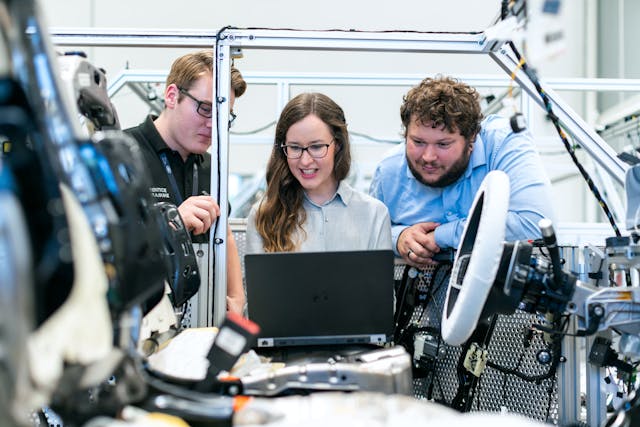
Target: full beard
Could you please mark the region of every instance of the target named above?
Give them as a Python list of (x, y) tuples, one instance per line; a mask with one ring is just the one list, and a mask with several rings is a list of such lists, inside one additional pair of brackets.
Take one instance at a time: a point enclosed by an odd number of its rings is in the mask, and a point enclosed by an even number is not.
[(464, 173), (468, 165), (471, 153), (471, 150), (465, 150), (465, 153), (443, 173), (444, 174), (434, 181), (427, 181), (414, 166), (407, 156), (407, 163), (410, 170), (414, 177), (421, 183), (427, 186), (439, 188), (447, 187), (457, 181)]

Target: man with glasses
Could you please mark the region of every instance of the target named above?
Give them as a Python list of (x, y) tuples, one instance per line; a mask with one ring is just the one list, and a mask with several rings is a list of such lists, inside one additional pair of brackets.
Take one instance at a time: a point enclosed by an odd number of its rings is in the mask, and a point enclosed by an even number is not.
[[(215, 108), (212, 101), (213, 85), (213, 52), (209, 49), (180, 56), (173, 64), (166, 80), (164, 96), (165, 107), (159, 116), (149, 115), (143, 123), (125, 131), (138, 141), (152, 180), (151, 193), (155, 200), (175, 204), (185, 225), (190, 232), (194, 243), (207, 243), (209, 238), (208, 232), (220, 214), (220, 207), (210, 195), (211, 156), (207, 151), (211, 144), (212, 124)], [(227, 296), (228, 310), (243, 313), (245, 300), (239, 256), (233, 235), (228, 228), (227, 239)], [(233, 111), (235, 99), (246, 91), (246, 83), (237, 69), (232, 67), (231, 76), (230, 106)], [(231, 110), (229, 126), (236, 117)]]

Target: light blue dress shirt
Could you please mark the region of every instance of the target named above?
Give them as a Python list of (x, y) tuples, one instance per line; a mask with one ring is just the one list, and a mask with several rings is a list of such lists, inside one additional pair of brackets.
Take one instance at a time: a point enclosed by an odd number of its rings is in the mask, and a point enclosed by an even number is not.
[[(294, 241), (299, 242), (298, 252), (307, 252), (340, 251), (387, 249), (392, 248), (390, 218), (386, 206), (378, 200), (364, 193), (355, 190), (342, 180), (334, 197), (322, 205), (318, 205), (305, 196), (303, 206), (306, 211), (307, 217), (303, 225), (306, 235), (300, 232), (294, 234)], [(258, 233), (255, 226), (255, 216), (257, 206), (253, 206), (248, 218), (246, 236), (246, 247), (247, 253), (260, 253), (264, 252), (262, 237)]]
[(512, 131), (508, 119), (491, 114), (481, 122), (481, 130), (475, 141), (469, 163), (463, 175), (454, 183), (444, 188), (429, 187), (416, 180), (408, 167), (405, 150), (405, 143), (393, 148), (377, 166), (370, 188), (370, 194), (384, 203), (388, 208), (391, 217), (393, 248), (397, 255), (397, 241), (400, 234), (405, 228), (420, 222), (437, 222), (441, 224), (435, 231), (435, 240), (440, 248), (457, 248), (473, 199), (485, 176), (492, 170), (502, 170), (508, 175), (511, 187), (505, 237), (507, 241), (537, 238), (541, 236), (537, 223), (542, 217), (554, 220), (550, 183), (534, 145), (532, 135), (527, 130), (517, 134)]

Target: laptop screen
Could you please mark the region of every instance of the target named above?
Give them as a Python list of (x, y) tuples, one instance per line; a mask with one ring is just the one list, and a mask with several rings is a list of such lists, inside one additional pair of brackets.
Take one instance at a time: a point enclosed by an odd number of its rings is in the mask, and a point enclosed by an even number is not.
[(355, 343), (386, 343), (393, 331), (393, 282), (394, 256), (392, 250), (372, 250), (367, 251), (313, 252), (300, 252), (249, 254), (245, 256), (245, 269), (249, 318), (260, 326), (261, 331), (257, 346), (280, 346)]

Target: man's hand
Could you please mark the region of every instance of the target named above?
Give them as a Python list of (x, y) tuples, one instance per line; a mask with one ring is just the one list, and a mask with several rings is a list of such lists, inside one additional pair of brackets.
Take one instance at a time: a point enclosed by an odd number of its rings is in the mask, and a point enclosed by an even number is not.
[(187, 230), (197, 235), (207, 232), (213, 223), (220, 214), (220, 209), (218, 205), (210, 195), (202, 195), (200, 196), (192, 196), (185, 200), (178, 208), (178, 210)]
[(434, 263), (432, 259), (433, 255), (441, 250), (435, 242), (434, 231), (440, 223), (428, 222), (422, 223), (418, 223), (405, 229), (398, 238), (397, 245), (397, 249), (406, 263), (417, 268), (423, 268)]

